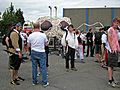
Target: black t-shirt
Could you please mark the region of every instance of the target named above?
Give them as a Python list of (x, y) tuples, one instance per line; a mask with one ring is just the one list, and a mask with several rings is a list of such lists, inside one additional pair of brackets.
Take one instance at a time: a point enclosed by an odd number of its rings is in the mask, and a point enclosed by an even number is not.
[(94, 33), (88, 32), (86, 36), (87, 40), (87, 44), (93, 44), (93, 34)]
[(94, 42), (95, 40), (95, 44), (100, 45), (102, 44), (102, 39), (101, 41), (102, 35), (104, 33), (100, 32), (96, 32), (95, 34), (95, 38)]

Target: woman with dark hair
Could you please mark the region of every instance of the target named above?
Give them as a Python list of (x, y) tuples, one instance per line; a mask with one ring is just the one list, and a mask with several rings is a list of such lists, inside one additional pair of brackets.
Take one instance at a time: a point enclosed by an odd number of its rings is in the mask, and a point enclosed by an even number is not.
[(74, 26), (73, 25), (69, 25), (68, 28), (68, 34), (66, 38), (66, 45), (68, 49), (66, 55), (66, 59), (65, 57), (66, 61), (66, 71), (69, 71), (69, 57), (71, 57), (71, 70), (77, 71), (77, 69), (75, 67), (74, 63), (75, 59), (74, 61), (75, 55), (75, 51), (78, 45), (78, 42), (77, 37), (74, 30)]

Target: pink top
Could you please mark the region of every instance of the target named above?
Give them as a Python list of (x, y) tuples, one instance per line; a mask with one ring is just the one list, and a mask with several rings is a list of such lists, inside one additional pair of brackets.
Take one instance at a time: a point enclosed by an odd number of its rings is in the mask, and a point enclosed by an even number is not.
[(112, 44), (111, 49), (116, 51), (120, 51), (120, 49), (118, 41), (118, 35), (116, 29), (115, 31), (113, 27), (110, 27), (108, 30), (108, 31), (110, 34), (112, 38), (111, 42)]

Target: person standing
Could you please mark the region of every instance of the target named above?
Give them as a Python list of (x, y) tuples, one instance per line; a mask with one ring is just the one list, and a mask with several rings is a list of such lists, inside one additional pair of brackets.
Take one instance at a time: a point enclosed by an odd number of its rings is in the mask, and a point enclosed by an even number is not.
[(101, 27), (99, 30), (100, 31), (95, 32), (95, 37), (94, 41), (95, 47), (95, 53), (96, 61), (94, 62), (98, 62), (101, 63), (101, 57), (100, 59), (101, 55), (101, 49), (102, 39), (101, 41), (102, 35), (102, 31), (101, 33), (102, 29)]
[(79, 36), (77, 37), (78, 41), (78, 49), (80, 61), (80, 63), (85, 63), (84, 60), (84, 56), (83, 43), (81, 33), (82, 32), (79, 32)]
[(66, 71), (69, 71), (69, 57), (71, 57), (71, 70), (77, 71), (77, 69), (75, 67), (74, 63), (75, 59), (74, 61), (75, 55), (75, 51), (78, 46), (78, 42), (77, 37), (74, 30), (74, 26), (73, 25), (69, 25), (68, 28), (68, 33), (66, 39), (66, 45), (67, 49), (66, 58), (65, 57), (66, 61)]
[(86, 57), (88, 57), (89, 55), (89, 48), (90, 50), (90, 55), (92, 58), (93, 56), (93, 36), (92, 29), (89, 29), (89, 31), (86, 36), (87, 40), (87, 53)]
[(109, 80), (108, 84), (112, 86), (113, 87), (117, 86), (116, 85), (115, 80), (114, 82), (113, 72), (113, 68), (117, 66), (118, 62), (118, 53), (120, 50), (119, 44), (118, 41), (117, 28), (120, 22), (120, 20), (117, 19), (119, 18), (115, 18), (112, 23), (112, 25), (108, 30), (108, 42), (110, 46), (111, 51), (110, 49), (108, 52), (108, 76)]
[(10, 38), (9, 41), (9, 45), (8, 49), (9, 53), (9, 66), (11, 77), (11, 82), (10, 83), (14, 85), (19, 85), (21, 84), (17, 82), (20, 80), (24, 81), (24, 79), (18, 76), (18, 71), (20, 67), (22, 59), (22, 40), (20, 36), (20, 34), (19, 34), (21, 29), (19, 29), (23, 26), (19, 23), (17, 23), (14, 30), (11, 32), (9, 38)]
[(35, 23), (34, 25), (34, 29), (32, 34), (29, 35), (28, 40), (28, 44), (30, 48), (31, 46), (31, 54), (32, 68), (32, 81), (33, 85), (34, 85), (38, 84), (37, 75), (37, 63), (38, 65), (37, 61), (39, 61), (40, 65), (42, 78), (42, 82), (43, 86), (48, 86), (49, 84), (47, 76), (46, 64), (46, 60), (45, 45), (49, 44), (48, 43), (48, 42), (47, 38), (45, 34), (40, 32), (40, 28), (39, 30), (40, 27), (38, 23)]
[(107, 48), (105, 47), (108, 47), (107, 42), (108, 44), (107, 33), (108, 28), (107, 30), (108, 27), (104, 27), (103, 31), (104, 30), (102, 33), (101, 42), (102, 40), (101, 49), (101, 67), (106, 68), (107, 66), (107, 57), (106, 59), (107, 53)]
[(81, 32), (81, 38), (83, 42), (83, 52), (86, 53), (85, 51), (86, 41), (86, 32), (82, 31), (84, 32)]

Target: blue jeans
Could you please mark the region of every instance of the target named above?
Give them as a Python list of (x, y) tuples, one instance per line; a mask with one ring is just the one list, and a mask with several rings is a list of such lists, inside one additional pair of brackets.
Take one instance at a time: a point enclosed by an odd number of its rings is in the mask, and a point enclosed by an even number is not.
[(37, 82), (37, 64), (38, 66), (37, 60), (40, 64), (40, 65), (42, 76), (42, 83), (45, 84), (48, 82), (47, 76), (46, 65), (46, 53), (44, 52), (37, 52), (32, 50), (31, 53), (32, 67), (32, 75), (33, 83), (36, 84)]

